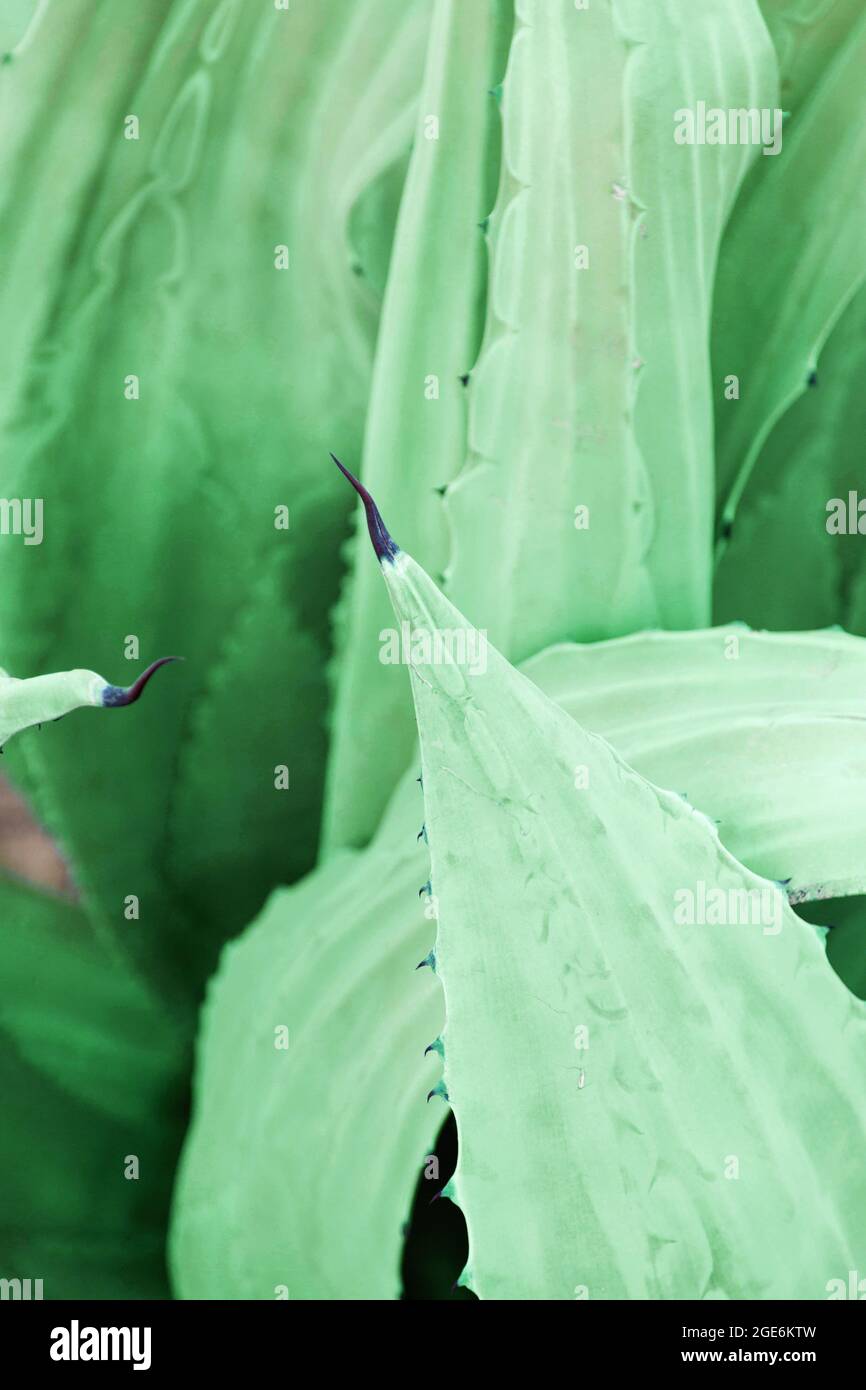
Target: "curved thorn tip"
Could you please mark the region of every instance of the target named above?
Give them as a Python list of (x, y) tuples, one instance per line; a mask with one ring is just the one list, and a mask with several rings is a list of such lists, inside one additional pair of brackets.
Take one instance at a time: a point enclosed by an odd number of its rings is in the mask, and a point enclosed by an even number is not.
[(370, 494), (360, 481), (345, 467), (332, 452), (330, 457), (359, 495), (364, 505), (370, 538), (375, 552), (380, 562), (388, 561), (393, 564), (400, 548), (390, 535), (382, 520), (378, 507)]
[(143, 671), (132, 685), (125, 687), (107, 685), (102, 693), (102, 705), (109, 708), (122, 707), (135, 703), (141, 695), (144, 689), (157, 669), (166, 664), (185, 659), (182, 657), (170, 656), (158, 659), (153, 662)]

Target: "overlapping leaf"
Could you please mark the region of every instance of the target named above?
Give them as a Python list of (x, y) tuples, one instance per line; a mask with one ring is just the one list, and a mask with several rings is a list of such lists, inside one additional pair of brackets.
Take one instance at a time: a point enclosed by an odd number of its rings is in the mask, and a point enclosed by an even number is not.
[[(319, 838), (329, 624), (346, 506), (324, 452), (359, 457), (381, 297), (386, 297), (364, 447), (365, 473), (405, 517), (410, 544), (515, 661), (555, 641), (709, 621), (712, 468), (707, 333), (719, 239), (754, 148), (681, 148), (671, 137), (677, 107), (773, 105), (778, 67), (790, 120), (779, 160), (758, 158), (726, 238), (715, 331), (715, 374), (740, 373), (742, 400), (719, 402), (722, 516), (728, 522), (756, 460), (754, 504), (740, 510), (751, 600), (762, 506), (821, 502), (855, 412), (863, 274), (857, 82), (866, 28), (853, 0), (761, 0), (727, 1), (617, 0), (585, 10), (557, 0), (298, 0), (288, 9), (156, 0), (119, 30), (96, 0), (50, 3), (0, 76), (6, 130), (0, 199), (10, 231), (0, 303), (0, 430), (8, 493), (45, 499), (44, 545), (4, 540), (0, 659), (22, 672), (174, 649), (191, 660), (158, 709), (142, 706), (133, 744), (118, 721), (68, 721), (14, 741), (9, 757), (42, 818), (72, 855), (87, 912), (0, 884), (5, 950), (0, 1059), (10, 1115), (2, 1172), (19, 1216), (0, 1241), (16, 1272), (53, 1271), (48, 1294), (161, 1294), (160, 1227), (177, 1136), (189, 1011), (219, 946), (278, 883), (302, 874)], [(413, 769), (368, 852), (339, 854), (298, 887), (275, 895), (256, 926), (227, 953), (204, 1014), (196, 1118), (176, 1203), (177, 1288), (187, 1296), (395, 1297), (403, 1217), (439, 1117), (425, 1102), (441, 1049), (462, 1135), (454, 1188), (473, 1237), (469, 1276), (481, 1296), (815, 1296), (864, 1257), (863, 1179), (850, 1151), (862, 1137), (864, 1018), (771, 878), (795, 901), (862, 892), (866, 745), (861, 644), (839, 633), (779, 637), (722, 629), (546, 650), (519, 676), (492, 651), (485, 673), (453, 661), (413, 664), (433, 856), (432, 890), (416, 896), (427, 869)], [(366, 843), (415, 744), (405, 673), (380, 661), (379, 634), (392, 623), (372, 565), (360, 565), (345, 601), (325, 848)], [(830, 552), (808, 526), (777, 566), (800, 586), (768, 595), (787, 626), (856, 617), (864, 589), (852, 548)], [(672, 900), (699, 884), (772, 908), (772, 927), (679, 926)], [(410, 560), (389, 572), (400, 620), (468, 629)], [(832, 370), (829, 430), (814, 433), (814, 392), (786, 415), (837, 320), (821, 364)], [(35, 679), (54, 714), (102, 692), (91, 672)], [(830, 957), (854, 981), (860, 899), (849, 897)], [(439, 1039), (444, 998), (429, 974), (411, 969), (429, 949), (437, 905), (448, 1023)], [(728, 567), (717, 592), (725, 618), (746, 590)], [(60, 79), (74, 128), (49, 115)], [(122, 1176), (130, 1152), (143, 1160), (141, 1185)], [(142, 902), (142, 923), (123, 920), (126, 893)]]
[(609, 643), (553, 648), (526, 664), (525, 673), (582, 726), (604, 736), (645, 779), (678, 792), (714, 822), (725, 847), (757, 873), (784, 882), (792, 902), (866, 892), (863, 840), (866, 812), (866, 643), (839, 631), (791, 634), (751, 632), (744, 628), (719, 628), (687, 634), (643, 634)]
[[(26, 980), (9, 968), (33, 1037), (93, 1026), (73, 1070), (118, 1105), (98, 1114), (94, 1095), (67, 1097), (64, 1057), (38, 1075), (30, 1053), (3, 1052), (7, 1122), (1, 1176), (17, 1217), (2, 1233), (3, 1273), (42, 1274), (48, 1290), (81, 1297), (157, 1296), (165, 1291), (163, 1237), (168, 1190), (183, 1124), (188, 1058), (182, 1047), (163, 1048), (163, 1029), (191, 1038), (194, 1006), (221, 942), (258, 908), (272, 885), (300, 874), (314, 859), (323, 772), (324, 673), (348, 502), (323, 459), (335, 431), (353, 457), (359, 448), (381, 293), (411, 133), (429, 14), (428, 0), (298, 0), (290, 8), (156, 0), (125, 17), (94, 0), (46, 0), (33, 28), (0, 69), (3, 254), (0, 426), (5, 497), (39, 499), (45, 507), (42, 544), (3, 532), (0, 662), (35, 675), (86, 658), (105, 671), (170, 650), (188, 657), (183, 673), (132, 718), (63, 721), (13, 740), (4, 764), (71, 863), (89, 921), (120, 958), (109, 973), (73, 969), (64, 952), (28, 953)], [(160, 983), (159, 1009), (149, 1024), (169, 1105), (161, 1104), (139, 1046), (126, 1056), (121, 1019), (104, 1011), (111, 994), (121, 1007), (139, 974)], [(120, 1098), (124, 1087), (150, 1109), (149, 1128), (131, 1123)], [(142, 1156), (141, 1183), (122, 1179), (124, 1153)], [(275, 790), (275, 765), (289, 764), (290, 791)], [(57, 986), (67, 968), (74, 990), (63, 1009)], [(250, 716), (239, 739), (237, 711), (248, 699)]]
[[(491, 650), (481, 674), (460, 658), (411, 669), (420, 732), (433, 891), (440, 911), (435, 965), (445, 993), (444, 1082), (459, 1124), (460, 1158), (450, 1191), (465, 1213), (471, 1245), (465, 1281), (484, 1298), (817, 1298), (866, 1255), (866, 1179), (855, 1153), (866, 1129), (862, 1076), (866, 1053), (866, 1011), (834, 974), (814, 931), (793, 914), (778, 887), (754, 875), (724, 849), (710, 823), (679, 796), (651, 785)], [(408, 556), (383, 566), (397, 614), (419, 631), (459, 631), (466, 623)]]
[[(272, 884), (304, 871), (314, 857), (323, 771), (324, 672), (347, 508), (326, 460), (325, 444), (338, 433), (352, 456), (360, 441), (379, 305), (395, 210), (381, 186), (406, 161), (429, 14), (428, 1), (299, 2), (286, 11), (225, 1), (213, 7), (157, 0), (119, 26), (113, 10), (90, 0), (51, 4), (2, 72), (4, 249), (1, 415), (5, 495), (44, 499), (44, 540), (38, 547), (4, 539), (0, 660), (12, 669), (39, 672), (73, 664), (86, 650), (97, 668), (113, 669), (135, 637), (144, 662), (165, 650), (185, 654), (188, 666), (158, 711), (144, 710), (133, 742), (116, 727), (92, 742), (62, 725), (50, 731), (50, 750), (13, 744), (10, 769), (69, 856), (89, 907), (116, 929), (125, 894), (138, 893), (148, 925), (133, 948), (166, 990), (196, 996), (221, 940), (259, 906)], [(205, 877), (197, 851), (210, 775), (218, 766), (237, 811), (234, 839), (223, 829)], [(240, 688), (268, 693), (239, 745), (233, 695)], [(370, 280), (349, 238), (369, 195), (382, 215), (358, 235), (374, 266)], [(274, 766), (293, 761), (290, 794), (274, 792)], [(70, 120), (54, 118), (51, 99), (61, 79)], [(262, 849), (255, 863), (241, 846), (255, 837)], [(275, 528), (276, 508), (287, 508), (288, 529)], [(289, 270), (276, 268), (285, 245)]]
[[(422, 802), (413, 771), (405, 779), (371, 848), (360, 856), (341, 856), (300, 887), (276, 895), (254, 928), (227, 953), (211, 994), (200, 1039), (195, 1116), (176, 1197), (173, 1248), (176, 1290), (185, 1297), (269, 1297), (274, 1283), (286, 1283), (297, 1297), (395, 1296), (407, 1199), (440, 1122), (437, 1100), (424, 1104), (437, 1072), (421, 1052), (441, 1028), (442, 1001), (412, 968), (433, 946), (437, 880), (419, 905), (418, 887), (428, 873), (426, 851), (415, 842)], [(720, 628), (708, 633), (643, 635), (600, 644), (551, 648), (524, 667), (531, 680), (586, 727), (605, 735), (639, 772), (679, 794), (716, 821), (722, 842), (756, 872), (782, 880), (793, 898), (861, 889), (866, 815), (866, 724), (861, 717), (866, 681), (866, 644), (837, 632), (783, 636)], [(282, 1023), (291, 1030), (290, 1051), (275, 1054), (269, 1030)], [(370, 1173), (360, 1214), (350, 1203), (359, 1172)], [(573, 798), (585, 798), (582, 766), (568, 769)], [(321, 1162), (325, 1116), (341, 1117)], [(851, 971), (856, 942), (845, 940), (837, 967)], [(520, 892), (499, 927), (522, 913)], [(474, 833), (463, 842), (475, 853)]]
[[(764, 26), (751, 0), (730, 0), (710, 8), (679, 0), (649, 6), (627, 2), (578, 9), (568, 0), (521, 0), (501, 93), (503, 136), (498, 198), (490, 224), (485, 334), (475, 365), (449, 311), (457, 292), (464, 316), (477, 294), (439, 250), (417, 265), (412, 283), (397, 275), (385, 319), (365, 448), (365, 482), (406, 520), (407, 542), (463, 608), (484, 613), (490, 635), (511, 658), (522, 659), (555, 640), (607, 637), (646, 626), (700, 626), (709, 619), (712, 431), (707, 348), (713, 277), (720, 235), (754, 150), (747, 147), (684, 149), (673, 141), (675, 111), (704, 98), (725, 106), (767, 105), (775, 92), (775, 64)], [(407, 759), (415, 735), (406, 693), (379, 657), (378, 635), (390, 621), (364, 567), (359, 568), (340, 675), (329, 779), (328, 842), (362, 843), (382, 806), (370, 786), (374, 768), (385, 793)], [(469, 30), (464, 42), (441, 24), (444, 72), (460, 83), (459, 114), (436, 86), (422, 100), (422, 111), (441, 111), (443, 133), (461, 113), (459, 145), (420, 140), (415, 157), (428, 183), (407, 183), (405, 233), (420, 254), (439, 231), (441, 217), (428, 220), (424, 189), (442, 186), (457, 203), (464, 265), (481, 182), (476, 169), (483, 123), (486, 5), (456, 4), (451, 25)], [(439, 400), (424, 400), (423, 384), (447, 360)], [(445, 555), (435, 487), (443, 489), (451, 546)], [(458, 372), (468, 373), (466, 414), (456, 400)], [(435, 311), (417, 320), (416, 295)]]
[[(365, 853), (340, 853), (297, 887), (274, 896), (255, 925), (227, 951), (203, 1012), (196, 1090), (198, 1117), (178, 1176), (172, 1242), (175, 1291), (180, 1297), (268, 1299), (283, 1285), (293, 1299), (398, 1298), (401, 1233), (416, 1181), (434, 1141), (442, 1110), (425, 1104), (425, 1093), (437, 1082), (437, 1059), (423, 1050), (440, 1033), (442, 995), (428, 971), (412, 972), (429, 949), (432, 926), (417, 892), (428, 868), (426, 851), (409, 827), (421, 807), (415, 783), (406, 786), (379, 838)], [(288, 1046), (279, 1046), (278, 1029), (288, 1028)]]
[[(434, 570), (443, 568), (448, 556), (447, 528), (433, 490), (449, 482), (464, 464), (466, 441), (465, 379), (475, 359), (482, 330), (486, 255), (481, 229), (493, 199), (499, 152), (498, 115), (491, 90), (502, 79), (512, 19), (512, 0), (438, 0), (418, 112), (418, 126), (401, 209), (371, 393), (364, 452), (364, 469), (376, 490), (401, 508), (413, 541)], [(323, 832), (326, 848), (368, 841), (389, 794), (406, 765), (413, 739), (411, 712), (402, 689), (378, 661), (377, 633), (389, 620), (388, 609), (365, 564), (354, 573), (341, 625), (343, 632), (336, 675), (336, 705)], [(375, 758), (383, 775), (374, 789), (367, 773)], [(387, 742), (378, 735), (380, 717), (392, 730)]]

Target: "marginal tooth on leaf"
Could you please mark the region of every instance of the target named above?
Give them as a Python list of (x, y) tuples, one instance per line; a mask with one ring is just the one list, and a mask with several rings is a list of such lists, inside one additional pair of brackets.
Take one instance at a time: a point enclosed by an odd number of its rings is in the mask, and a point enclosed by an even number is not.
[(431, 950), (425, 958), (416, 966), (416, 970), (429, 966), (435, 973), (436, 966), (435, 955), (435, 951)]
[(106, 685), (102, 692), (101, 701), (103, 707), (110, 708), (129, 706), (137, 701), (156, 670), (165, 664), (185, 660), (181, 657), (170, 656), (155, 660), (143, 671), (132, 685), (125, 687)]
[(364, 505), (370, 538), (377, 557), (383, 564), (386, 560), (392, 564), (399, 553), (399, 547), (389, 534), (376, 504), (371, 495), (363, 485), (340, 461), (332, 452), (331, 458), (359, 495)]
[(419, 897), (425, 894), (429, 896), (432, 894), (432, 887), (430, 879), (420, 887), (418, 895)]
[(424, 1053), (425, 1056), (432, 1051), (436, 1052), (440, 1057), (444, 1057), (444, 1045), (441, 1038), (438, 1038), (426, 1047)]
[[(449, 1099), (448, 1093), (443, 1081), (440, 1080), (427, 1094), (427, 1103), (434, 1096), (440, 1097), (447, 1103)], [(447, 1195), (447, 1185), (442, 1190), (443, 1195)]]

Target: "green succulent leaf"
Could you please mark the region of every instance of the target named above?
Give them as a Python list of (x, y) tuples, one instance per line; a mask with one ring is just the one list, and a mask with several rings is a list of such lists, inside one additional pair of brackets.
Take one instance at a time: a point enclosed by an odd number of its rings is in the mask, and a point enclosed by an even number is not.
[(752, 632), (743, 627), (722, 627), (701, 632), (640, 634), (607, 643), (552, 648), (525, 664), (521, 670), (583, 727), (601, 735), (647, 780), (679, 793), (713, 822), (725, 847), (757, 874), (783, 882), (792, 903), (866, 892), (862, 847), (866, 810), (866, 642), (840, 631), (789, 634)]
[[(858, 488), (866, 332), (864, 201), (866, 18), (861, 0), (370, 0), (294, 0), (290, 6), (150, 0), (122, 22), (99, 0), (9, 0), (0, 19), (0, 451), (3, 455), (1, 657), (23, 680), (0, 672), (2, 764), (69, 866), (69, 901), (0, 876), (0, 1174), (3, 1277), (45, 1275), (45, 1297), (165, 1297), (165, 1224), (186, 1109), (190, 1039), (204, 986), (224, 949), (201, 1016), (194, 1113), (174, 1198), (172, 1278), (184, 1298), (396, 1298), (408, 1216), (449, 1102), (459, 1125), (460, 1164), (444, 1191), (464, 1211), (471, 1245), (463, 1281), (484, 1298), (818, 1298), (866, 1259), (864, 1052), (863, 912), (866, 901), (866, 643), (840, 630), (763, 633), (742, 626), (866, 628), (861, 536), (832, 536), (826, 506)], [(786, 112), (781, 153), (764, 159), (753, 141), (679, 143), (677, 118), (698, 107)], [(356, 481), (387, 586), (347, 532), (351, 498), (325, 456), (333, 447), (402, 518), (412, 559), (389, 537), (370, 494)], [(137, 702), (163, 651), (183, 651), (190, 664), (130, 719), (61, 719), (69, 711)], [(124, 658), (147, 667), (129, 687), (72, 666), (84, 650), (100, 670)], [(45, 510), (37, 538), (8, 523), (27, 499)]]
[[(649, 626), (699, 627), (709, 622), (712, 526), (712, 406), (707, 348), (714, 272), (720, 237), (755, 148), (683, 148), (674, 141), (674, 114), (704, 98), (725, 107), (766, 106), (775, 100), (776, 66), (768, 36), (753, 0), (727, 0), (709, 7), (682, 0), (646, 5), (627, 0), (579, 9), (569, 0), (519, 3), (501, 92), (502, 148), (489, 137), (491, 70), (504, 59), (489, 7), (453, 0), (441, 8), (421, 111), (441, 111), (442, 139), (416, 143), (397, 237), (411, 238), (412, 273), (398, 250), (383, 325), (364, 451), (364, 480), (374, 493), (405, 518), (406, 542), (464, 611), (484, 618), (492, 639), (511, 660), (522, 660), (553, 641), (607, 637)], [(363, 844), (411, 750), (415, 735), (406, 689), (380, 661), (379, 634), (390, 620), (365, 566), (359, 566), (338, 684), (326, 823), (326, 844)], [(485, 331), (476, 350), (471, 313), (480, 294), (475, 225), (484, 216), (488, 248)], [(482, 158), (500, 172), (495, 209), (479, 208)], [(438, 398), (425, 399), (424, 386), (441, 374)], [(428, 210), (433, 190), (442, 190), (435, 217)]]
[[(0, 1154), (4, 1193), (0, 1232), (4, 1278), (43, 1278), (45, 1299), (166, 1297), (163, 1238), (184, 1098), (187, 1051), (182, 1031), (143, 984), (130, 974), (118, 953), (105, 945), (80, 906), (0, 877), (0, 1069), (4, 1110)], [(136, 1181), (124, 1173), (132, 1156), (139, 1162)]]
[[(475, 361), (482, 332), (487, 251), (481, 228), (493, 201), (499, 152), (499, 113), (489, 91), (503, 76), (512, 22), (512, 0), (438, 0), (418, 110), (418, 126), (402, 199), (370, 398), (364, 447), (364, 473), (373, 488), (405, 516), (413, 543), (433, 569), (442, 569), (448, 558), (447, 522), (434, 490), (453, 480), (464, 463), (466, 446), (466, 377)], [(404, 688), (392, 682), (378, 660), (377, 632), (390, 618), (387, 601), (365, 563), (352, 574), (335, 665), (335, 708), (323, 829), (324, 849), (367, 842), (410, 754), (415, 732)], [(374, 785), (368, 776), (369, 762), (375, 756), (384, 775)], [(380, 738), (380, 717), (391, 727), (391, 739)]]
[[(280, 614), (293, 609), (300, 586), (296, 555), (277, 550), (268, 556), (209, 669), (205, 689), (190, 716), (180, 750), (169, 819), (164, 871), (174, 902), (182, 904), (190, 921), (245, 923), (259, 911), (268, 886), (300, 878), (314, 857), (318, 838), (318, 795), (326, 747), (324, 723), (323, 646), (305, 626), (282, 620)], [(198, 943), (190, 965), (195, 975), (213, 967), (223, 937), (214, 932)], [(333, 562), (328, 555), (305, 567), (313, 592), (327, 591), (327, 580), (318, 588), (319, 572)], [(239, 707), (253, 712), (249, 719), (237, 721)], [(202, 835), (202, 808), (207, 807), (207, 835)]]
[[(751, 873), (723, 847), (713, 826), (678, 795), (657, 788), (631, 769), (603, 739), (587, 732), (490, 648), (483, 673), (459, 657), (411, 667), (420, 734), (433, 893), (438, 903), (436, 966), (446, 999), (444, 1086), (459, 1124), (460, 1156), (450, 1192), (466, 1214), (471, 1250), (464, 1281), (484, 1298), (818, 1298), (866, 1254), (866, 1178), (855, 1154), (866, 1124), (862, 1077), (866, 1053), (866, 1011), (834, 974), (814, 930), (794, 915), (778, 886)], [(396, 613), (417, 631), (467, 633), (466, 622), (407, 555), (382, 564)], [(586, 769), (586, 788), (575, 788), (574, 768)]]
[[(253, 927), (227, 949), (203, 1010), (195, 1087), (195, 1121), (185, 1149), (176, 1189), (171, 1245), (174, 1290), (179, 1297), (269, 1299), (284, 1285), (293, 1299), (393, 1299), (399, 1297), (402, 1231), (416, 1182), (442, 1122), (441, 1106), (424, 1098), (437, 1081), (438, 1060), (423, 1049), (437, 1038), (442, 1024), (442, 996), (429, 970), (413, 971), (430, 949), (432, 925), (417, 892), (427, 872), (427, 849), (416, 841), (422, 799), (414, 781), (406, 785), (378, 839), (363, 853), (343, 852), (295, 887), (275, 894)], [(442, 1185), (430, 1182), (431, 1199)]]
[[(418, 894), (430, 866), (418, 826), (423, 812), (415, 771), (406, 775), (369, 850), (339, 856), (299, 886), (276, 894), (253, 928), (227, 950), (210, 992), (199, 1042), (194, 1116), (176, 1193), (172, 1242), (175, 1289), (182, 1297), (272, 1297), (275, 1285), (287, 1285), (295, 1298), (395, 1297), (397, 1291), (401, 1234), (411, 1192), (442, 1118), (437, 1095), (437, 1057), (442, 1051), (442, 1000), (425, 969), (411, 975), (419, 960), (441, 969), (433, 951), (438, 877)], [(689, 797), (700, 825), (701, 811), (718, 820), (718, 834), (750, 867), (772, 879), (790, 877), (786, 892), (795, 900), (862, 888), (863, 797), (866, 724), (861, 719), (866, 643), (839, 633), (776, 635), (721, 629), (703, 633), (639, 635), (607, 643), (553, 647), (523, 667), (533, 683), (594, 733), (604, 733), (642, 774)], [(359, 1209), (348, 1172), (376, 1172)], [(497, 920), (499, 933), (521, 918), (521, 892)], [(566, 769), (573, 798), (591, 795), (576, 786), (588, 769), (583, 763)], [(324, 1163), (322, 1117), (340, 1115), (338, 1132), (330, 1127)], [(275, 1050), (275, 1029), (289, 1028), (289, 1047)], [(714, 855), (725, 856), (708, 828)], [(468, 835), (464, 853), (478, 849)]]
[[(758, 457), (738, 511), (734, 530), (720, 560), (716, 577), (715, 602), (718, 621), (736, 619), (771, 628), (822, 626), (837, 621), (850, 631), (866, 635), (866, 578), (856, 506), (862, 477), (861, 441), (866, 433), (866, 288), (861, 287), (846, 309), (818, 359), (815, 388), (805, 391), (779, 419)], [(837, 500), (843, 502), (846, 534), (835, 534), (836, 523), (830, 519)], [(849, 524), (849, 497), (855, 493), (853, 533)]]
[(844, 44), (853, 25), (860, 16), (862, 8), (858, 0), (758, 0), (777, 53), (781, 82), (781, 97), (786, 111), (792, 112), (800, 109), (840, 47)]
[[(285, 13), (270, 5), (190, 5), (184, 0), (153, 0), (124, 22), (97, 0), (46, 0), (30, 33), (0, 70), (0, 216), (5, 274), (0, 290), (0, 431), (6, 495), (43, 500), (45, 524), (40, 546), (4, 541), (0, 620), (5, 664), (15, 671), (73, 665), (86, 647), (98, 669), (110, 669), (134, 636), (145, 661), (160, 651), (183, 651), (190, 665), (157, 710), (143, 710), (133, 741), (116, 728), (93, 742), (65, 724), (52, 731), (50, 758), (22, 740), (11, 746), (8, 770), (70, 861), (86, 902), (169, 994), (197, 999), (220, 944), (258, 909), (273, 886), (308, 869), (315, 858), (322, 792), (331, 610), (339, 589), (348, 500), (327, 460), (326, 447), (338, 436), (351, 459), (358, 455), (399, 187), (410, 148), (430, 17), (429, 0), (299, 0)], [(202, 798), (210, 769), (223, 804), (239, 809), (235, 836), (216, 819), (206, 875), (202, 867)], [(130, 890), (139, 894), (151, 926), (132, 941), (118, 907)], [(237, 739), (239, 692), (269, 693)], [(274, 791), (274, 766), (290, 763), (291, 796)], [(56, 121), (56, 92), (61, 90), (75, 121)], [(137, 138), (125, 138), (127, 113), (135, 115)]]
[[(721, 554), (753, 469), (771, 430), (791, 404), (808, 389), (824, 344), (866, 276), (863, 229), (866, 224), (866, 191), (858, 174), (866, 157), (866, 95), (861, 77), (866, 59), (866, 13), (860, 5), (825, 5), (821, 12), (832, 29), (833, 44), (811, 44), (811, 76), (797, 85), (797, 105), (786, 122), (781, 153), (758, 161), (744, 188), (724, 240), (716, 277), (713, 337), (713, 373), (716, 395), (716, 462)], [(762, 268), (745, 314), (739, 288), (749, 282), (756, 264)], [(731, 376), (739, 378), (738, 396), (727, 394)], [(797, 228), (796, 234), (779, 237), (778, 227)], [(837, 210), (831, 219), (825, 215), (829, 205)], [(815, 62), (818, 54), (826, 59), (822, 67)]]
[(0, 751), (13, 735), (33, 726), (58, 719), (74, 710), (90, 706), (105, 708), (120, 708), (136, 702), (156, 669), (175, 658), (162, 658), (149, 666), (131, 686), (121, 687), (108, 683), (93, 671), (79, 669), (23, 679), (15, 678), (0, 669)]

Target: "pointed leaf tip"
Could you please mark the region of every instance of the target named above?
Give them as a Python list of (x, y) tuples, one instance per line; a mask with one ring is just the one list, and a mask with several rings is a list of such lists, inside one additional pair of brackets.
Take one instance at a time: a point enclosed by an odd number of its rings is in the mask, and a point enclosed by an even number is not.
[(331, 458), (359, 495), (364, 505), (370, 538), (375, 552), (381, 562), (388, 561), (393, 564), (396, 556), (399, 552), (399, 547), (390, 535), (384, 524), (377, 506), (371, 495), (363, 485), (340, 461), (332, 452)]
[(166, 664), (185, 659), (181, 657), (171, 656), (155, 660), (143, 671), (132, 685), (125, 687), (106, 685), (102, 693), (102, 705), (109, 708), (126, 706), (134, 703), (138, 700), (144, 689), (157, 669)]

